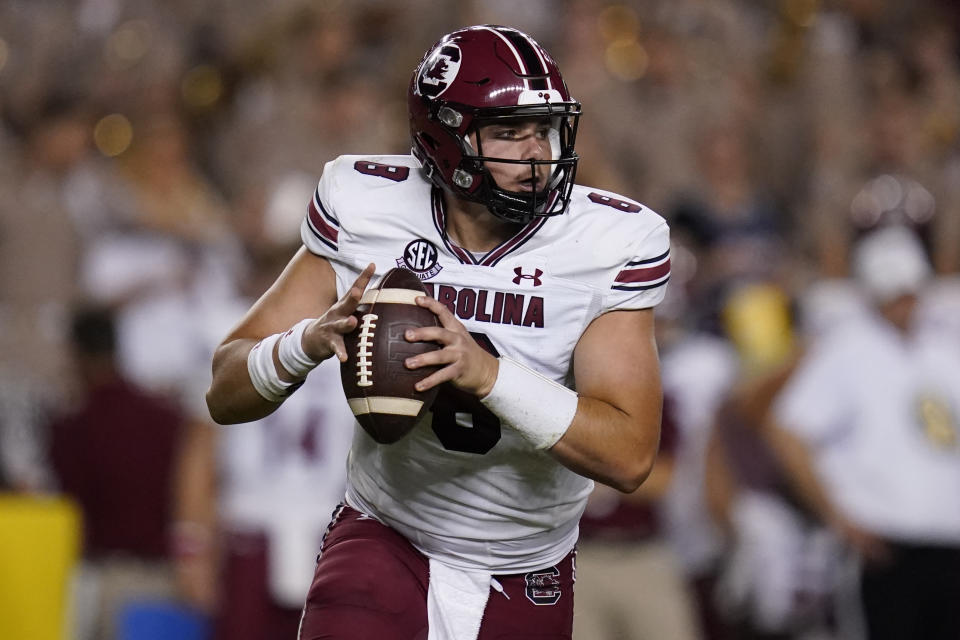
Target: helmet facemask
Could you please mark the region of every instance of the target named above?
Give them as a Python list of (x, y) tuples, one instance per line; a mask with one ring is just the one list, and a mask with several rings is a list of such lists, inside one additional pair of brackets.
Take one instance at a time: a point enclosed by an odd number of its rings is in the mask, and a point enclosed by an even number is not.
[[(504, 109), (497, 113), (487, 110), (477, 116), (467, 135), (459, 137), (463, 150), (463, 159), (453, 177), (455, 195), (464, 199), (484, 204), (496, 216), (509, 222), (525, 224), (537, 217), (560, 215), (566, 208), (574, 182), (578, 160), (574, 148), (580, 112), (579, 103), (559, 105), (544, 104), (533, 107)], [(479, 132), (480, 127), (509, 121), (550, 118), (550, 128), (547, 134), (551, 152), (550, 159), (509, 159), (485, 154)], [(490, 164), (525, 165), (529, 167), (531, 180), (536, 181), (538, 167), (548, 166), (548, 174), (543, 188), (532, 192), (510, 191), (499, 186), (489, 170)], [(470, 143), (470, 134), (475, 134), (476, 148)]]

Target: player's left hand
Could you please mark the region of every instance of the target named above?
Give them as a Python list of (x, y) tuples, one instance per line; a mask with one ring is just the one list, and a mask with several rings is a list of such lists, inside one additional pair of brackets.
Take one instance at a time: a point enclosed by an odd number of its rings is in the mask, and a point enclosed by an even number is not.
[(416, 384), (416, 390), (422, 392), (449, 380), (457, 388), (482, 398), (490, 392), (497, 378), (500, 362), (480, 346), (447, 307), (431, 297), (421, 296), (416, 299), (417, 304), (432, 311), (440, 321), (441, 327), (422, 327), (405, 331), (405, 338), (410, 342), (426, 341), (435, 342), (442, 345), (441, 349), (414, 356), (404, 360), (408, 369), (416, 369), (427, 366), (438, 366), (443, 367)]

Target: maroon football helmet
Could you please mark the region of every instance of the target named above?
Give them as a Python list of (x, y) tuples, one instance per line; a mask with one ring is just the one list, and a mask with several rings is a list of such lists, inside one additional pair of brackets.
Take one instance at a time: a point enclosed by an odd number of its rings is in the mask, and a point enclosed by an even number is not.
[[(550, 216), (563, 213), (569, 201), (578, 162), (574, 147), (581, 106), (571, 98), (555, 61), (537, 42), (523, 32), (508, 27), (485, 25), (466, 28), (446, 35), (427, 52), (413, 74), (408, 92), (409, 113), (413, 152), (434, 184), (450, 190), (458, 197), (486, 205), (493, 214), (511, 222), (525, 223), (537, 216)], [(549, 137), (553, 157), (548, 160), (514, 160), (484, 156), (481, 148), (473, 148), (467, 135), (481, 126), (500, 120), (549, 117), (551, 125)], [(550, 176), (543, 190), (530, 193), (511, 192), (500, 188), (484, 166), (485, 161), (528, 165), (534, 178), (537, 165), (550, 165)]]

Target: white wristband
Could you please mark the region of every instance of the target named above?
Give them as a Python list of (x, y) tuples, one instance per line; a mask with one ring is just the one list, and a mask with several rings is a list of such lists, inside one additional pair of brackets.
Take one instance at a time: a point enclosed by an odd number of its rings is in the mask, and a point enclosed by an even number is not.
[(280, 403), (291, 393), (290, 389), (295, 383), (284, 381), (280, 379), (273, 360), (273, 350), (277, 341), (281, 338), (281, 334), (274, 334), (265, 338), (255, 345), (248, 354), (247, 363), (250, 379), (257, 392), (265, 399), (271, 402)]
[(481, 399), (481, 403), (489, 409), (503, 421), (516, 430), (538, 449), (547, 449), (553, 446), (564, 434), (572, 422), (578, 406), (578, 394), (509, 358), (500, 357), (498, 377), (490, 393)]
[(314, 319), (304, 319), (295, 325), (281, 336), (278, 348), (278, 357), (281, 364), (288, 373), (295, 378), (302, 379), (319, 364), (307, 355), (302, 346), (302, 339), (305, 329), (312, 323)]

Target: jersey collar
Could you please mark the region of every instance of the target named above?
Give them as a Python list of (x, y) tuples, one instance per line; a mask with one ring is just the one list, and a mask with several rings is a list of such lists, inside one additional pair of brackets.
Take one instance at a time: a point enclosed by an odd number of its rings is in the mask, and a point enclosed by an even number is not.
[(470, 252), (455, 244), (448, 236), (446, 232), (446, 218), (445, 203), (442, 189), (434, 186), (431, 193), (432, 216), (435, 227), (443, 243), (452, 254), (463, 264), (486, 266), (494, 266), (505, 256), (514, 252), (527, 242), (547, 222), (547, 217), (536, 217), (513, 236), (480, 257), (476, 257)]

